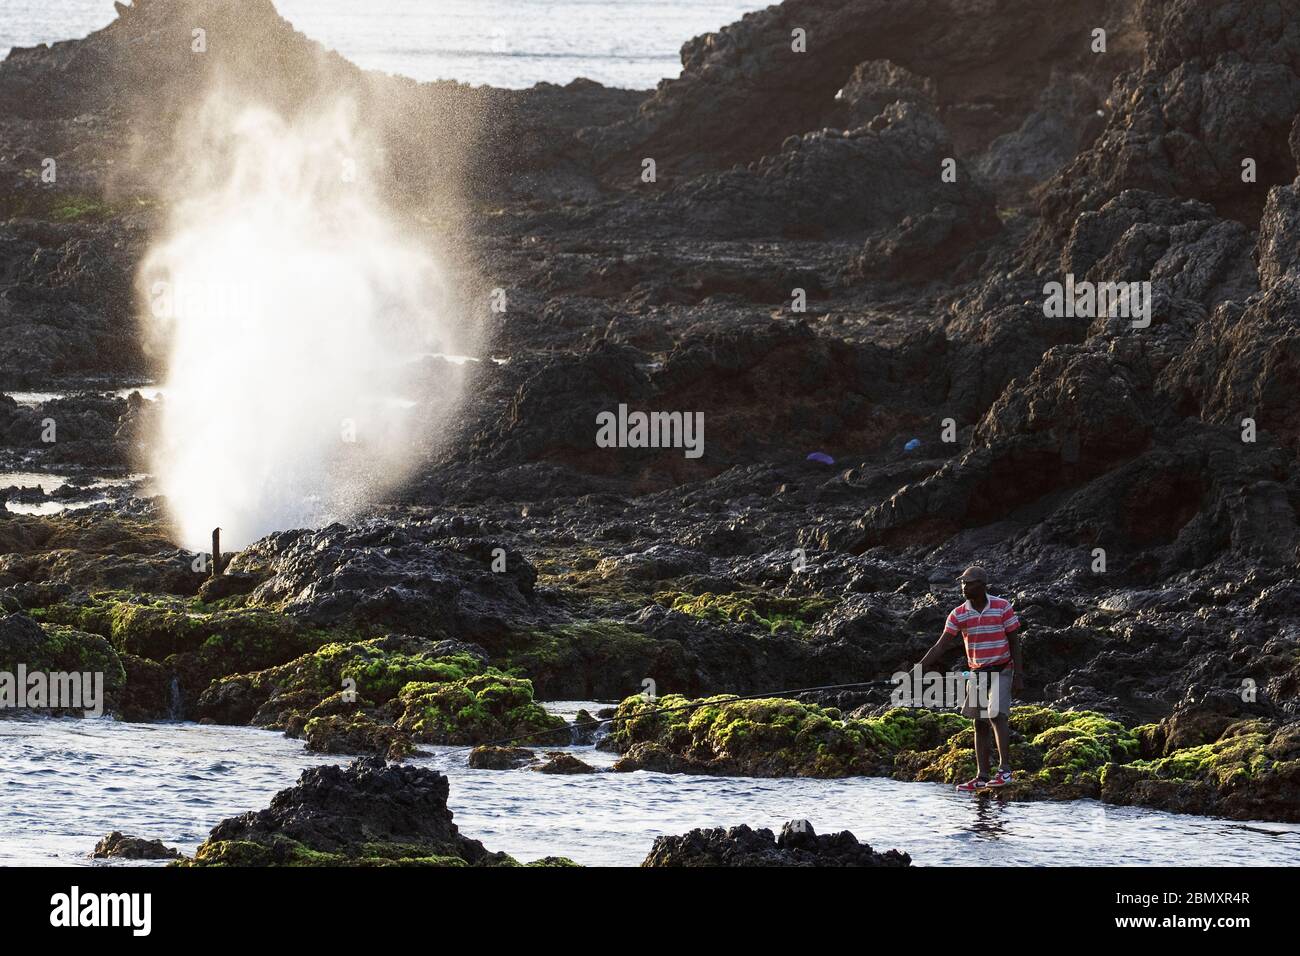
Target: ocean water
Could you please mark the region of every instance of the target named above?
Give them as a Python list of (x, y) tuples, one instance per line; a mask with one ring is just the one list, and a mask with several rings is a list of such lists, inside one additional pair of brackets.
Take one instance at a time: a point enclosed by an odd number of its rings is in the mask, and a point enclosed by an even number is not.
[[(554, 777), (529, 770), (497, 771), (468, 769), (466, 749), (432, 748), (431, 756), (410, 761), (446, 772), (450, 781), (449, 806), (462, 833), (524, 861), (560, 854), (586, 865), (636, 866), (658, 835), (683, 833), (692, 828), (745, 824), (777, 830), (788, 819), (809, 819), (819, 833), (847, 829), (879, 850), (899, 848), (923, 866), (1080, 865), (1256, 866), (1293, 864), (1300, 849), (1300, 826), (1185, 816), (1087, 801), (1020, 803), (958, 795), (950, 786), (865, 778), (835, 780), (720, 778), (639, 772)], [(225, 817), (265, 807), (276, 792), (292, 785), (305, 767), (347, 760), (308, 753), (301, 742), (267, 730), (179, 723), (133, 724), (108, 720), (20, 718), (0, 722), (0, 865), (90, 865), (89, 853), (99, 838), (115, 829), (193, 852), (212, 826)], [(606, 767), (615, 758), (588, 746), (570, 750), (591, 765)], [(576, 705), (554, 708), (571, 715)]]
[[(646, 89), (680, 73), (680, 48), (687, 39), (714, 30), (766, 5), (758, 0), (363, 0), (275, 0), (278, 11), (303, 33), (336, 50), (364, 68), (405, 75), (423, 81), (446, 79), (520, 89), (542, 81), (563, 84), (581, 76), (614, 87)], [(116, 15), (111, 0), (0, 0), (0, 57), (12, 47), (81, 37), (110, 23)]]

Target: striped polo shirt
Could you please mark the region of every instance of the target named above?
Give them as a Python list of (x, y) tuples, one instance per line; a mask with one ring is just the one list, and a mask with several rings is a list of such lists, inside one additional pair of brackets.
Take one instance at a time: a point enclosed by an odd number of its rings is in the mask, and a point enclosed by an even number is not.
[(990, 594), (986, 596), (987, 604), (982, 612), (974, 610), (968, 600), (948, 614), (944, 633), (953, 636), (960, 634), (964, 643), (969, 667), (976, 670), (1003, 665), (1012, 662), (1011, 648), (1007, 636), (1020, 628), (1021, 624), (1010, 602), (1005, 599)]

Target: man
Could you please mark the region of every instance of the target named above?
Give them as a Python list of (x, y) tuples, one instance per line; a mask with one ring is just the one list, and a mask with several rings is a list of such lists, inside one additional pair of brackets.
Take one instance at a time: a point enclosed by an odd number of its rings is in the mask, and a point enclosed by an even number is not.
[[(966, 682), (962, 714), (974, 719), (975, 729), (974, 743), (978, 770), (975, 778), (958, 785), (957, 790), (968, 792), (1004, 786), (1013, 780), (1010, 758), (1009, 710), (1013, 691), (1020, 684), (1020, 622), (1009, 601), (987, 593), (987, 574), (980, 566), (970, 566), (958, 578), (966, 601), (949, 613), (942, 635), (920, 662), (920, 672), (926, 673), (930, 665), (954, 648), (959, 636), (964, 644), (970, 675)], [(999, 760), (999, 771), (990, 778), (990, 732), (995, 737)], [(986, 692), (981, 702), (979, 693), (981, 682)]]

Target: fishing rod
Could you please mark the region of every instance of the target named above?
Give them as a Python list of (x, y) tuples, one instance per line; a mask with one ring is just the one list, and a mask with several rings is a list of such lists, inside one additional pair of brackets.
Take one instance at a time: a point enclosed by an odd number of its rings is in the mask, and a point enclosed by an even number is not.
[[(713, 698), (659, 709), (653, 712), (654, 715), (697, 709), (704, 706), (719, 705), (740, 701), (798, 696), (807, 693), (858, 688), (894, 687), (897, 682), (890, 680), (883, 680), (830, 685), (743, 695), (717, 695)], [(458, 745), (450, 749), (458, 750), (500, 746), (537, 737), (556, 734), (562, 728), (551, 729), (504, 738), (479, 744)], [(652, 716), (642, 713), (583, 721), (579, 726), (586, 731), (605, 724)], [(721, 701), (715, 698), (724, 697)]]

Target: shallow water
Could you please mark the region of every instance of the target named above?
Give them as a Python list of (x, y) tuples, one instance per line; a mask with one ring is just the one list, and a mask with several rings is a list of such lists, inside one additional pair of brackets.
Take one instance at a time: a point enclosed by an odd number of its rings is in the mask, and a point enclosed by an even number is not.
[(46, 403), (66, 399), (75, 394), (86, 392), (97, 395), (109, 395), (116, 398), (127, 399), (134, 393), (138, 392), (144, 401), (154, 401), (161, 396), (163, 389), (158, 386), (144, 385), (105, 390), (82, 389), (77, 392), (63, 391), (8, 391), (0, 393), (14, 400), (17, 405), (28, 407), (36, 407)]
[[(149, 480), (147, 475), (135, 474), (120, 478), (102, 478), (91, 481), (81, 486), (87, 496), (74, 499), (62, 498), (37, 502), (23, 502), (5, 501), (4, 509), (11, 513), (33, 516), (45, 516), (80, 510), (110, 502), (114, 499), (104, 495), (89, 495), (93, 492), (124, 488)], [(23, 489), (40, 488), (49, 496), (69, 484), (69, 477), (50, 473), (11, 471), (0, 471), (0, 489), (15, 487)]]
[[(1244, 865), (1293, 864), (1300, 849), (1300, 826), (1270, 823), (1252, 824), (1107, 806), (1090, 800), (1067, 803), (1007, 803), (958, 795), (948, 786), (863, 778), (832, 780), (714, 778), (648, 773), (554, 776), (528, 771), (468, 770), (466, 749), (436, 748), (432, 756), (411, 761), (443, 770), (451, 779), (450, 804), (461, 832), (524, 860), (562, 854), (586, 865), (637, 865), (658, 835), (682, 833), (694, 827), (745, 824), (776, 829), (787, 819), (808, 818), (820, 833), (846, 828), (878, 849), (898, 848), (909, 852), (917, 865)], [(340, 760), (307, 753), (300, 742), (270, 731), (191, 724), (132, 724), (103, 720), (20, 718), (0, 722), (0, 865), (86, 865), (93, 844), (111, 830), (164, 841), (190, 854), (222, 817), (265, 807), (274, 793), (293, 784), (302, 768)], [(572, 751), (594, 765), (607, 766), (614, 757), (587, 747)], [(572, 715), (576, 703), (554, 707)]]
[[(746, 12), (767, 6), (760, 0), (436, 0), (275, 0), (276, 9), (297, 29), (347, 57), (360, 66), (423, 80), (449, 79), (516, 89), (544, 81), (562, 84), (582, 76), (611, 86), (646, 89), (681, 72), (679, 49), (686, 40), (739, 19)], [(108, 24), (116, 17), (109, 0), (3, 0), (0, 18), (0, 58), (12, 47), (81, 37)]]

